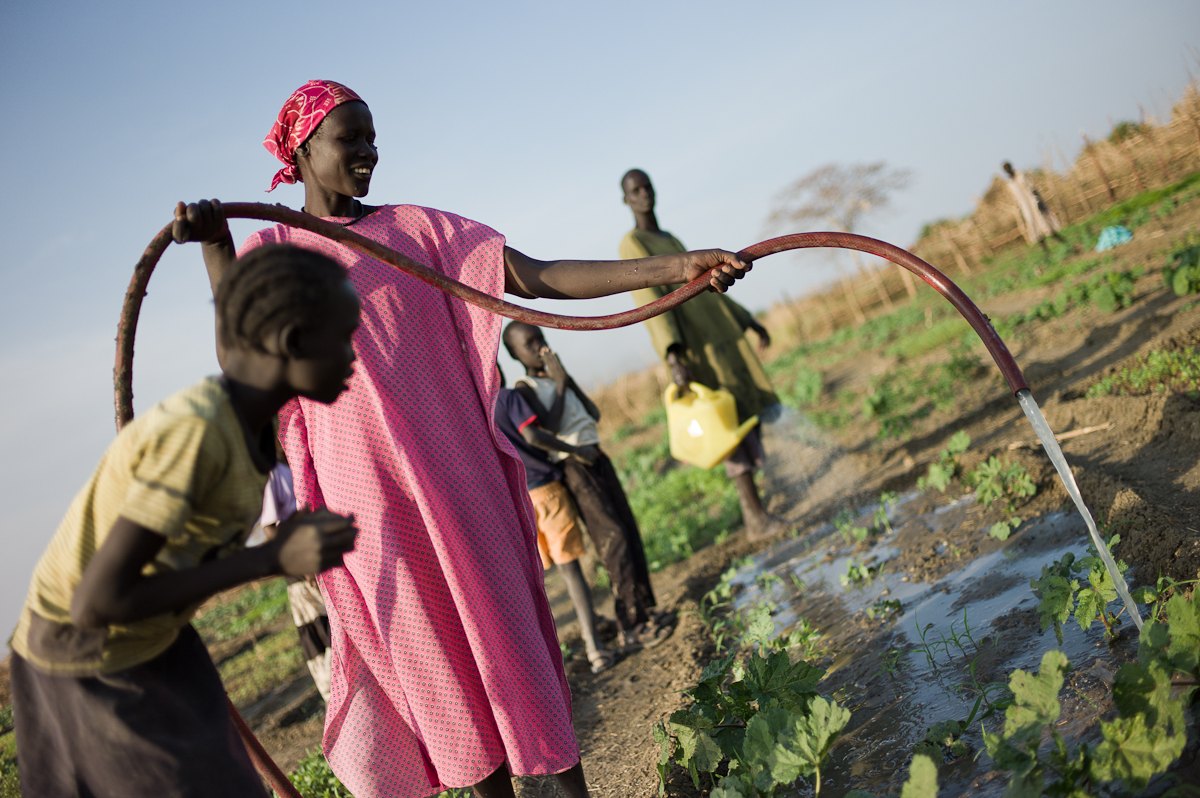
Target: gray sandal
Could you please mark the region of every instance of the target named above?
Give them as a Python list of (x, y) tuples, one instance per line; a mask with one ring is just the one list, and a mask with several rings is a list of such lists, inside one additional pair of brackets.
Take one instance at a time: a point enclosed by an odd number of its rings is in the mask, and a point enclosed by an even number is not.
[(616, 661), (616, 653), (611, 650), (606, 648), (601, 648), (587, 655), (591, 666), (591, 673), (597, 674), (613, 666)]

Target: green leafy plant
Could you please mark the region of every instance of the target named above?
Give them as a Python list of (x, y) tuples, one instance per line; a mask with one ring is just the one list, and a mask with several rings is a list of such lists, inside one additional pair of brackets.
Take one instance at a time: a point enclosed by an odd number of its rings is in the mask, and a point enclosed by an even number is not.
[(989, 530), (989, 536), (996, 539), (1003, 541), (1007, 540), (1011, 533), (1017, 529), (1022, 522), (1021, 518), (1015, 515), (1006, 520), (998, 522), (992, 525)]
[[(722, 574), (717, 584), (702, 597), (697, 614), (710, 631), (718, 654), (725, 650), (748, 646), (757, 648), (760, 652), (798, 649), (804, 659), (813, 659), (823, 650), (819, 643), (822, 633), (806, 619), (800, 618), (787, 636), (776, 636), (776, 625), (772, 617), (777, 607), (768, 598), (740, 611), (732, 611), (733, 579), (749, 558), (737, 561)], [(777, 574), (761, 574), (756, 579), (757, 585), (767, 593), (784, 582)], [(792, 576), (799, 592), (804, 585)]]
[(925, 654), (929, 668), (936, 668), (936, 656), (939, 643), (930, 641), (928, 638), (929, 631), (933, 628), (934, 624), (928, 624), (923, 627), (918, 623), (914, 616), (914, 623), (919, 638), (921, 642), (920, 650)]
[(775, 630), (776, 626), (772, 617), (774, 606), (768, 603), (761, 603), (756, 605), (746, 613), (741, 625), (741, 641), (743, 645), (755, 647), (761, 654), (773, 648), (781, 649), (786, 646), (776, 644)]
[(756, 576), (755, 582), (760, 591), (768, 594), (783, 583), (782, 578), (773, 572), (765, 572)]
[(303, 651), (296, 644), (296, 634), (293, 628), (285, 628), (273, 634), (253, 640), (252, 646), (220, 663), (218, 669), (229, 696), (238, 705), (245, 705), (258, 699), (282, 682), (295, 675), (305, 672)]
[(950, 720), (936, 723), (928, 729), (923, 739), (913, 746), (913, 753), (929, 757), (935, 764), (943, 764), (971, 755), (971, 747), (960, 739), (967, 728), (968, 723), (955, 720)]
[(963, 344), (951, 348), (949, 361), (925, 372), (925, 378), (919, 383), (925, 386), (925, 391), (938, 409), (948, 410), (953, 408), (961, 395), (963, 382), (978, 375), (983, 370), (980, 358), (974, 354), (969, 345)]
[(903, 656), (908, 652), (900, 649), (890, 649), (881, 656), (881, 670), (877, 673), (885, 673), (893, 677), (897, 675), (904, 666)]
[[(1136, 281), (1141, 274), (1140, 270), (1127, 271), (1114, 271), (1092, 276), (1087, 279), (1061, 289), (1052, 297), (1045, 299), (1022, 312), (1009, 316), (996, 326), (1002, 334), (1009, 334), (1018, 327), (1036, 321), (1044, 321), (1057, 318), (1073, 308), (1083, 306), (1090, 302), (1102, 311), (1111, 313), (1133, 304)], [(1064, 273), (1057, 273), (1056, 279), (1061, 277)]]
[[(1186, 741), (1182, 704), (1190, 701), (1195, 687), (1188, 687), (1178, 701), (1172, 699), (1171, 669), (1162, 665), (1159, 652), (1169, 653), (1174, 641), (1169, 631), (1163, 636), (1166, 648), (1157, 647), (1143, 628), (1139, 663), (1124, 664), (1113, 681), (1113, 697), (1120, 717), (1100, 723), (1103, 741), (1093, 749), (1084, 742), (1072, 753), (1055, 727), (1062, 710), (1058, 699), (1069, 664), (1066, 655), (1054, 649), (1045, 653), (1036, 676), (1017, 669), (1009, 681), (1014, 701), (1005, 711), (1006, 720), (1002, 733), (983, 732), (986, 747), (998, 770), (1012, 772), (1005, 795), (1037, 795), (1088, 796), (1100, 788), (1110, 793), (1112, 783), (1120, 781), (1128, 792), (1141, 792), (1155, 775), (1164, 772), (1182, 751)], [(1045, 756), (1039, 751), (1044, 734), (1048, 733), (1052, 744)], [(1194, 607), (1180, 608), (1188, 623), (1195, 623)]]
[(867, 395), (863, 397), (861, 410), (863, 418), (868, 420), (895, 412), (901, 405), (906, 404), (906, 399), (892, 383), (891, 379), (892, 375), (889, 374), (875, 380), (870, 385)]
[(889, 535), (893, 533), (889, 518), (889, 505), (894, 507), (898, 501), (899, 497), (897, 493), (886, 491), (880, 494), (879, 501), (879, 505), (875, 512), (874, 516), (875, 528)]
[[(978, 717), (983, 718), (1007, 707), (1012, 702), (1011, 693), (1005, 683), (996, 681), (981, 683), (976, 673), (976, 668), (978, 661), (977, 655), (963, 671), (969, 676), (970, 681), (956, 685), (961, 692), (972, 693), (977, 696), (976, 701), (969, 718), (963, 722), (964, 727), (969, 725), (971, 720), (975, 718), (981, 704), (985, 707), (985, 712)], [(992, 699), (992, 693), (998, 693), (999, 697)]]
[(784, 640), (784, 649), (798, 649), (803, 659), (812, 660), (824, 653), (824, 647), (819, 643), (823, 635), (820, 630), (805, 618), (800, 618), (793, 629)]
[(349, 790), (343, 785), (330, 768), (323, 754), (319, 750), (303, 759), (294, 771), (289, 775), (289, 779), (304, 798), (354, 798)]
[(899, 600), (893, 599), (885, 599), (881, 597), (865, 610), (866, 615), (871, 619), (880, 618), (885, 619), (899, 613), (902, 608), (902, 604)]
[(611, 586), (611, 578), (603, 564), (597, 562), (594, 567), (594, 581), (597, 588), (601, 590), (608, 590)]
[[(323, 755), (318, 751), (305, 758), (289, 776), (290, 780), (304, 798), (353, 798), (352, 794), (337, 778), (330, 768)], [(474, 791), (469, 788), (452, 788), (439, 794), (433, 798), (472, 798)], [(277, 793), (271, 793), (277, 798)]]
[[(1106, 636), (1112, 638), (1119, 613), (1107, 612), (1108, 604), (1118, 599), (1112, 578), (1095, 548), (1089, 545), (1087, 554), (1077, 560), (1072, 552), (1068, 552), (1052, 564), (1043, 566), (1040, 577), (1031, 581), (1031, 586), (1039, 600), (1040, 625), (1043, 631), (1053, 627), (1059, 644), (1063, 643), (1064, 624), (1073, 615), (1081, 629), (1086, 630), (1098, 619), (1104, 624)], [(1105, 542), (1110, 553), (1120, 540), (1120, 535), (1112, 534)], [(1117, 560), (1118, 571), (1124, 576), (1129, 566), (1122, 560)]]
[(690, 708), (673, 713), (667, 722), (656, 724), (652, 733), (659, 748), (660, 795), (665, 793), (666, 775), (673, 761), (687, 770), (698, 789), (701, 773), (714, 774), (725, 761), (729, 766), (711, 796), (758, 798), (772, 796), (801, 777), (810, 780), (819, 795), (821, 784), (821, 766), (851, 714), (831, 700), (816, 694), (816, 687), (825, 672), (802, 661), (792, 664), (786, 652), (776, 651), (764, 657), (752, 651), (743, 664), (732, 654), (707, 664), (697, 685), (686, 692), (693, 702)]
[(638, 520), (650, 569), (655, 571), (692, 555), (698, 549), (720, 539), (739, 524), (740, 511), (733, 483), (717, 471), (693, 468), (677, 468), (670, 455), (665, 426), (657, 442), (627, 452), (619, 458), (616, 464), (627, 492), (631, 508)]
[(1176, 250), (1171, 255), (1168, 265), (1163, 271), (1163, 278), (1166, 285), (1173, 290), (1176, 295), (1183, 296), (1200, 291), (1200, 244), (1194, 244)]
[(1126, 271), (1114, 272), (1103, 275), (1094, 286), (1089, 286), (1089, 297), (1101, 311), (1111, 313), (1129, 306), (1133, 303), (1136, 278), (1133, 272)]
[[(942, 636), (944, 648), (949, 654), (949, 645), (952, 644), (960, 651), (960, 655), (965, 656), (979, 650), (979, 645), (972, 636), (966, 606), (963, 610), (963, 629), (961, 633), (956, 629), (957, 620), (952, 622), (950, 626), (950, 638)], [(967, 651), (967, 645), (971, 645), (971, 651)]]
[(833, 520), (834, 526), (841, 534), (845, 542), (848, 546), (852, 541), (861, 542), (866, 540), (870, 534), (870, 529), (855, 524), (856, 515), (848, 509), (842, 509)]
[(193, 624), (204, 639), (209, 642), (219, 642), (247, 636), (256, 636), (273, 621), (289, 610), (285, 579), (277, 578), (252, 584), (224, 595), (226, 600), (209, 604), (196, 615)]
[[(983, 732), (985, 745), (998, 770), (1013, 771), (1007, 794), (1038, 796), (1043, 793), (1046, 768), (1051, 768), (1061, 776), (1076, 782), (1087, 775), (1089, 763), (1085, 748), (1078, 760), (1072, 760), (1061, 736), (1054, 727), (1061, 713), (1058, 697), (1067, 665), (1067, 656), (1056, 650), (1045, 652), (1038, 674), (1030, 674), (1022, 670), (1014, 671), (1009, 684), (1015, 699), (1005, 712), (1006, 723), (1001, 733)], [(1047, 726), (1054, 744), (1047, 763), (1038, 757), (1038, 749)]]
[(698, 612), (700, 619), (708, 628), (714, 640), (716, 650), (718, 654), (725, 648), (729, 636), (736, 632), (735, 618), (730, 619), (728, 609), (732, 604), (732, 581), (743, 563), (735, 563), (723, 573), (716, 584), (700, 599)]
[(998, 501), (1004, 501), (1006, 509), (1009, 513), (1014, 512), (1016, 499), (1029, 498), (1036, 494), (1036, 485), (1023, 467), (1019, 463), (1004, 462), (994, 455), (965, 476), (964, 482), (975, 488), (979, 502), (988, 506)]
[(882, 567), (878, 565), (872, 566), (862, 564), (851, 558), (847, 565), (847, 573), (839, 575), (839, 580), (843, 587), (861, 587), (870, 586), (875, 578), (880, 574)]
[(959, 430), (948, 440), (946, 448), (942, 450), (937, 461), (929, 466), (927, 475), (918, 479), (917, 486), (919, 490), (934, 488), (944, 493), (950, 482), (960, 471), (960, 458), (970, 445), (970, 436), (963, 430)]

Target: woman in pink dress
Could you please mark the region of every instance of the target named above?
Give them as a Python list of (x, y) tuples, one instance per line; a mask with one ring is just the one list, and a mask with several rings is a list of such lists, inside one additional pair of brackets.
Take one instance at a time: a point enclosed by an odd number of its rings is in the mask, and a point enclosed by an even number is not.
[[(240, 252), (271, 242), (289, 242), (326, 253), (345, 266), (362, 302), (361, 325), (354, 338), (358, 366), (348, 391), (331, 407), (300, 399), (280, 411), (281, 433), (300, 505), (354, 515), (360, 530), (355, 550), (320, 578), (332, 628), (332, 681), (323, 748), (332, 769), (357, 798), (424, 796), (452, 787), (473, 786), (481, 798), (513, 795), (510, 774), (554, 774), (569, 797), (588, 795), (571, 720), (570, 695), (541, 575), (534, 520), (520, 460), (494, 424), (492, 410), (499, 387), (496, 362), (502, 319), (321, 236), (281, 225), (250, 235)], [(333, 81), (311, 81), (289, 97), (264, 145), (285, 164), (271, 184), (304, 182), (306, 212), (346, 226), (490, 296), (586, 298), (690, 280), (717, 266), (712, 288), (722, 292), (749, 267), (730, 253), (716, 250), (618, 262), (535, 261), (506, 246), (505, 237), (483, 225), (442, 211), (408, 205), (363, 205), (378, 158), (371, 112), (358, 95)], [(177, 206), (175, 239), (202, 241), (205, 261), (214, 286), (236, 254), (219, 201)]]

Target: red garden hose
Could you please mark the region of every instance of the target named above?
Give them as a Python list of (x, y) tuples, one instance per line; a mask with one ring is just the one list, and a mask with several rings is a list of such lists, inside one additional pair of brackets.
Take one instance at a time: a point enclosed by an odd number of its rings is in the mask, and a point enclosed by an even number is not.
[[(599, 317), (576, 317), (553, 314), (517, 306), (482, 293), (449, 278), (343, 226), (277, 205), (258, 203), (228, 203), (223, 206), (227, 218), (249, 218), (279, 223), (317, 233), (366, 255), (378, 259), (453, 296), (497, 314), (536, 325), (569, 330), (597, 330), (624, 327), (656, 316), (705, 291), (709, 284), (709, 275), (703, 275), (661, 299), (631, 311)], [(916, 274), (950, 301), (979, 335), (1014, 393), (1029, 387), (1015, 361), (985, 315), (949, 278), (920, 258), (900, 248), (878, 240), (850, 233), (810, 232), (779, 237), (750, 246), (737, 254), (743, 261), (750, 262), (771, 254), (796, 249), (826, 247), (851, 249), (882, 257)], [(164, 250), (172, 240), (172, 224), (167, 224), (154, 238), (137, 264), (126, 294), (118, 330), (114, 382), (117, 429), (133, 419), (132, 394), (132, 370), (134, 341), (140, 308), (151, 275)], [(281, 798), (300, 798), (299, 793), (269, 757), (230, 702), (230, 711), (256, 766)]]
[[(502, 316), (541, 326), (572, 330), (597, 330), (623, 327), (657, 316), (706, 290), (710, 277), (702, 276), (659, 300), (628, 312), (596, 317), (575, 317), (548, 313), (507, 303), (464, 285), (347, 228), (282, 206), (259, 203), (224, 203), (225, 217), (271, 221), (317, 233), (386, 263), (453, 296)], [(1014, 393), (1029, 387), (1016, 363), (986, 316), (948, 277), (920, 258), (892, 244), (856, 234), (829, 232), (810, 232), (778, 237), (748, 247), (737, 254), (745, 261), (753, 261), (770, 254), (797, 249), (828, 247), (850, 249), (877, 255), (913, 272), (947, 298), (979, 335)], [(117, 429), (132, 419), (132, 369), (134, 340), (140, 307), (150, 277), (162, 253), (172, 240), (170, 223), (156, 235), (137, 264), (124, 301), (118, 332), (114, 379)]]

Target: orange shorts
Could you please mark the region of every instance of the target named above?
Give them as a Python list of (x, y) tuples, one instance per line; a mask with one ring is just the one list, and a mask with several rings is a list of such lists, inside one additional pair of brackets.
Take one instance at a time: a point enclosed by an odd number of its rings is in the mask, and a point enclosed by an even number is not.
[(537, 531), (537, 542), (544, 569), (549, 569), (553, 563), (567, 563), (578, 559), (585, 551), (575, 504), (568, 490), (560, 480), (530, 489), (529, 494), (536, 513)]

